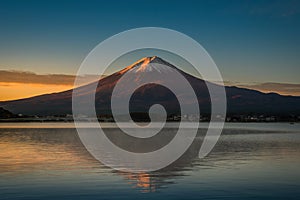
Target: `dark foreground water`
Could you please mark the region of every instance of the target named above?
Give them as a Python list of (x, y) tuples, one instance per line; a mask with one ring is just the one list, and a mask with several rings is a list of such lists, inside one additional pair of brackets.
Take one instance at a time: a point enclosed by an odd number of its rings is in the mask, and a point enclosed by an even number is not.
[[(204, 159), (196, 158), (198, 148), (196, 144), (185, 153), (183, 157), (169, 167), (156, 172), (135, 174), (116, 171), (104, 166), (90, 156), (81, 143), (74, 128), (67, 124), (0, 124), (0, 199), (133, 199), (300, 199), (300, 124), (270, 124), (227, 124), (227, 127), (213, 151)], [(118, 143), (118, 131), (113, 128), (108, 128), (111, 139)], [(166, 136), (173, 132), (169, 129), (164, 132)], [(201, 134), (196, 140), (201, 141)], [(134, 147), (141, 148), (137, 143)]]

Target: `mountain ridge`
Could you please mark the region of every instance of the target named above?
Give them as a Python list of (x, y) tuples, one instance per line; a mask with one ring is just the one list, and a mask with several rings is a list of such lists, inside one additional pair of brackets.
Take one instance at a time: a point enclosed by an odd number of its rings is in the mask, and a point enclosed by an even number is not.
[[(201, 113), (210, 113), (210, 102), (208, 90), (206, 84), (213, 84), (193, 76), (181, 70), (175, 66), (159, 57), (155, 56), (143, 58), (128, 66), (118, 71), (95, 82), (76, 88), (60, 92), (35, 96), (27, 98), (0, 102), (0, 106), (14, 113), (20, 113), (28, 115), (39, 115), (72, 114), (72, 94), (73, 90), (79, 90), (83, 96), (87, 92), (92, 92), (88, 89), (94, 87), (97, 83), (95, 97), (97, 114), (111, 114), (110, 103), (111, 94), (116, 83), (126, 72), (130, 70), (138, 75), (145, 73), (157, 73), (157, 70), (164, 70), (168, 69), (155, 68), (154, 62), (172, 67), (179, 71), (189, 82), (197, 95), (198, 101), (193, 103), (199, 103)], [(300, 97), (294, 96), (286, 96), (275, 93), (265, 93), (255, 90), (233, 86), (225, 86), (226, 93), (227, 97), (228, 113), (244, 114), (249, 113), (265, 114), (269, 113), (286, 114), (300, 114)], [(170, 113), (178, 113), (179, 109), (177, 100), (173, 93), (166, 88), (155, 84), (149, 84), (136, 90), (132, 97), (132, 101), (130, 105), (131, 112), (148, 112), (149, 107), (155, 103), (159, 103), (167, 107), (166, 110)], [(218, 88), (218, 85), (213, 86)]]

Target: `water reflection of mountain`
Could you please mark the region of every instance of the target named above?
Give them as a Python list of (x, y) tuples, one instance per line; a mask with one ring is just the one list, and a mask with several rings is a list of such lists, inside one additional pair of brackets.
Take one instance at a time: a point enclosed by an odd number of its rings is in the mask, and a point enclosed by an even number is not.
[[(205, 132), (204, 128), (200, 130), (197, 138), (185, 154), (175, 162), (169, 166), (161, 170), (155, 172), (135, 174), (116, 171), (106, 167), (97, 161), (86, 151), (78, 137), (75, 129), (1, 129), (0, 132), (0, 165), (0, 173), (34, 173), (37, 171), (43, 171), (51, 172), (55, 174), (61, 171), (67, 171), (75, 175), (78, 171), (81, 173), (108, 173), (123, 177), (133, 187), (145, 192), (155, 191), (171, 184), (175, 184), (177, 179), (184, 176), (188, 176), (190, 170), (202, 170), (205, 174), (205, 169), (209, 168), (224, 167), (236, 167), (236, 165), (250, 162), (258, 157), (268, 159), (272, 156), (275, 156), (288, 154), (291, 159), (298, 156), (300, 148), (297, 141), (286, 137), (288, 133), (279, 141), (267, 136), (273, 134), (257, 134), (258, 130), (252, 132), (248, 130), (246, 135), (241, 131), (237, 134), (232, 135), (229, 130), (221, 138), (211, 154), (203, 160), (198, 160), (197, 155)], [(143, 143), (137, 139), (133, 141), (125, 135), (120, 134), (119, 130), (113, 129), (107, 129), (107, 135), (114, 143), (131, 151), (144, 152), (158, 148), (169, 142), (176, 133), (176, 129), (166, 129), (154, 137)]]
[[(6, 149), (0, 153), (1, 173), (7, 172), (16, 173), (31, 173), (35, 170), (47, 170), (51, 171), (62, 170), (77, 170), (80, 168), (87, 171), (95, 168), (108, 169), (97, 161), (89, 154), (81, 143), (75, 129), (58, 129), (54, 128), (46, 129), (33, 129), (1, 129), (0, 136), (1, 141), (0, 143), (1, 149)], [(139, 188), (143, 191), (152, 191), (165, 185), (173, 183), (170, 179), (184, 175), (183, 171), (186, 171), (192, 160), (195, 156), (197, 151), (196, 149), (190, 148), (189, 152), (175, 163), (160, 171), (147, 174), (139, 174), (127, 173), (111, 170), (113, 174), (121, 175), (126, 180), (135, 187)], [(133, 140), (128, 135), (122, 134), (118, 129), (107, 129), (106, 132), (109, 138), (115, 143), (121, 147), (127, 147), (131, 151), (135, 150), (138, 152), (145, 152), (159, 148), (169, 142), (176, 133), (176, 129), (166, 129), (154, 137), (143, 143), (138, 139)], [(194, 154), (193, 158), (190, 154)], [(4, 158), (9, 157), (8, 160)]]

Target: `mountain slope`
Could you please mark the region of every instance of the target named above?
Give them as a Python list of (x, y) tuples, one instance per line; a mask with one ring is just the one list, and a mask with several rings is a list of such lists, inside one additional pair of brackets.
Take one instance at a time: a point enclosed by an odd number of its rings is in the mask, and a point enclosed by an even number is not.
[[(97, 114), (111, 114), (110, 101), (113, 89), (119, 79), (128, 71), (135, 73), (135, 79), (130, 81), (135, 81), (147, 73), (168, 73), (168, 67), (175, 69), (185, 77), (191, 85), (197, 96), (199, 102), (185, 102), (189, 104), (198, 103), (202, 114), (210, 112), (210, 100), (209, 95), (205, 81), (197, 78), (180, 70), (171, 64), (158, 57), (157, 56), (144, 58), (121, 70), (94, 83), (77, 88), (76, 89), (79, 95), (84, 95), (91, 92), (91, 88), (97, 84), (97, 87), (95, 96), (96, 102), (95, 102)], [(228, 109), (228, 113), (233, 114), (274, 114), (287, 115), (291, 114), (300, 115), (300, 97), (284, 96), (273, 93), (267, 94), (253, 90), (234, 87), (226, 87)], [(0, 106), (14, 113), (20, 113), (28, 115), (51, 115), (72, 114), (72, 90), (68, 90), (60, 93), (47, 94), (29, 98), (11, 101), (0, 102)], [(157, 84), (148, 84), (138, 89), (133, 95), (130, 102), (130, 112), (147, 112), (150, 106), (157, 103), (162, 104), (166, 109), (169, 114), (179, 113), (179, 104), (174, 94), (168, 89)], [(169, 67), (158, 66), (150, 65), (154, 63), (161, 64)], [(126, 85), (124, 85), (124, 92), (126, 92)], [(211, 83), (215, 87), (220, 87)], [(173, 83), (176, 84), (176, 79)], [(82, 102), (83, 105), (87, 102)]]

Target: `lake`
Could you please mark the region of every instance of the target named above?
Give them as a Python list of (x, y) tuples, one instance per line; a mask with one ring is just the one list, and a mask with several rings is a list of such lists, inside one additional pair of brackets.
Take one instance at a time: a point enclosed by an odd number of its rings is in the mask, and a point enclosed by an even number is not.
[[(217, 144), (211, 153), (203, 159), (196, 158), (203, 136), (200, 132), (193, 144), (185, 154), (177, 161), (164, 169), (154, 172), (137, 174), (117, 171), (105, 166), (91, 156), (83, 146), (72, 123), (1, 123), (0, 131), (0, 199), (129, 199), (263, 199), (300, 199), (300, 124), (278, 123), (227, 123), (223, 132)], [(143, 145), (138, 143), (128, 143), (117, 128), (108, 122), (104, 125), (108, 137), (117, 144), (126, 148), (135, 148), (139, 151), (145, 151), (168, 141), (176, 131), (176, 124), (172, 124), (160, 133), (161, 139), (153, 140), (153, 145)], [(199, 132), (204, 131), (207, 124), (203, 123)]]

